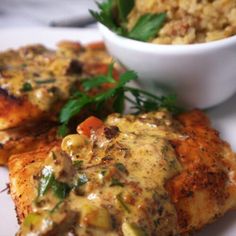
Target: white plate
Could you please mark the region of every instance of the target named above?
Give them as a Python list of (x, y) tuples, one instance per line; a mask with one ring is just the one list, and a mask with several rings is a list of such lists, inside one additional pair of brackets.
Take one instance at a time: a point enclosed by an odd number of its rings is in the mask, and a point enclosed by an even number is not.
[[(102, 39), (97, 30), (93, 29), (63, 29), (41, 28), (17, 28), (15, 29), (0, 29), (0, 51), (10, 48), (16, 48), (28, 44), (37, 43), (41, 43), (48, 47), (55, 48), (56, 43), (61, 40), (75, 40), (83, 42), (81, 43), (86, 43)], [(212, 121), (215, 128), (220, 131), (222, 137), (230, 143), (235, 151), (236, 149), (236, 111), (235, 107), (236, 101), (236, 94), (234, 97), (219, 106), (207, 111)], [(5, 192), (0, 194), (0, 236), (13, 236), (18, 228), (13, 202), (8, 194)], [(213, 224), (208, 226), (196, 236), (236, 236), (236, 212), (230, 212)], [(3, 189), (8, 181), (8, 171), (4, 168), (0, 167), (0, 190)]]

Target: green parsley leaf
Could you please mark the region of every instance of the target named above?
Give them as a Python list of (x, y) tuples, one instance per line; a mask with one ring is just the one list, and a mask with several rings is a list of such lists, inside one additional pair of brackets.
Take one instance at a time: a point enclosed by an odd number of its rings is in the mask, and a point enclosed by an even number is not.
[(130, 71), (126, 71), (125, 73), (121, 74), (118, 85), (117, 84), (117, 88), (120, 88), (127, 84), (129, 82), (133, 80), (136, 80), (138, 77), (136, 72), (132, 71), (128, 70)]
[(101, 3), (97, 3), (99, 10), (99, 12), (94, 11), (90, 9), (90, 14), (99, 22), (106, 26), (113, 31), (120, 35), (122, 35), (126, 36), (127, 34), (127, 30), (125, 24), (127, 20), (127, 16), (133, 7), (134, 5), (134, 0), (108, 0)]
[(113, 2), (115, 1), (111, 0), (106, 0), (108, 1), (104, 1), (100, 3), (98, 1), (97, 4), (100, 10), (101, 10), (107, 13), (111, 13), (109, 12), (111, 11), (113, 7)]
[(125, 104), (125, 99), (124, 92), (121, 88), (120, 92), (119, 90), (114, 100), (113, 104), (114, 112), (119, 113), (123, 113)]
[(82, 109), (82, 108), (86, 106), (92, 102), (92, 100), (88, 95), (81, 93), (77, 92), (75, 97), (74, 95), (71, 100), (70, 99), (62, 109), (60, 115), (60, 121), (61, 123), (65, 123), (67, 124), (70, 119), (71, 118), (79, 113)]
[(116, 197), (116, 198), (124, 210), (128, 212), (129, 214), (131, 212), (129, 208), (125, 202), (124, 201), (123, 196), (122, 198), (122, 193), (119, 193)]
[(81, 170), (82, 169), (83, 161), (84, 160), (75, 160), (77, 161), (73, 161), (73, 165), (77, 170)]
[(115, 31), (119, 31), (118, 27), (115, 22), (113, 16), (113, 6), (114, 1), (112, 0), (106, 0), (108, 1), (104, 1), (101, 3), (97, 3), (98, 9), (99, 7), (100, 12), (92, 11), (94, 10), (89, 10), (91, 15), (98, 21), (105, 25), (109, 28)]
[(127, 17), (133, 8), (134, 6), (134, 0), (116, 0), (116, 3), (118, 7), (119, 14), (119, 18), (121, 22), (123, 22), (127, 21)]
[(94, 97), (94, 101), (98, 103), (101, 102), (105, 101), (116, 95), (120, 95), (121, 91), (122, 92), (121, 88), (123, 88), (125, 84), (133, 80), (136, 80), (137, 78), (137, 74), (135, 72), (131, 71), (128, 71), (121, 75), (119, 81), (118, 81), (116, 86), (108, 90), (103, 93), (99, 94)]
[(25, 82), (22, 87), (21, 90), (21, 91), (26, 92), (31, 91), (33, 89), (31, 84), (27, 82)]
[(140, 89), (129, 87), (124, 87), (125, 91), (131, 93), (132, 96), (127, 97), (127, 96), (124, 98), (134, 105), (130, 108), (134, 110), (136, 114), (144, 112), (148, 112), (152, 111), (157, 110), (160, 108), (165, 108), (174, 114), (178, 114), (182, 112), (183, 110), (176, 105), (176, 96), (172, 94), (164, 96), (157, 96), (146, 91)]
[(114, 166), (120, 171), (126, 174), (128, 174), (128, 171), (125, 166), (121, 163), (115, 163)]
[(59, 137), (65, 137), (69, 132), (69, 128), (67, 127), (67, 123), (65, 123), (63, 124), (58, 127), (57, 134)]
[(102, 75), (92, 78), (85, 80), (82, 84), (83, 87), (85, 91), (88, 91), (92, 89), (92, 88), (96, 88), (105, 83), (114, 83), (116, 82), (113, 77), (112, 74), (113, 70), (113, 66), (115, 65), (111, 64), (109, 66), (108, 74), (106, 75)]
[(54, 180), (51, 186), (52, 189), (54, 194), (60, 199), (65, 199), (68, 195), (71, 189), (69, 185), (65, 183), (60, 182), (56, 180), (55, 181), (55, 177)]
[(87, 176), (85, 175), (87, 174), (80, 174), (78, 178), (76, 187), (79, 187), (85, 184), (89, 181)]
[(55, 195), (56, 196), (60, 199), (63, 199), (67, 197), (71, 189), (69, 185), (65, 183), (60, 182), (55, 179), (53, 171), (50, 167), (44, 167), (42, 171), (42, 175), (39, 182), (38, 193), (38, 197), (42, 197), (43, 196), (51, 189)]
[(24, 68), (28, 66), (26, 65), (28, 64), (24, 63), (19, 66), (22, 68)]
[[(112, 76), (113, 68), (113, 64), (111, 64), (107, 76), (104, 76), (99, 82), (100, 85), (109, 81), (115, 84), (114, 87), (94, 96), (89, 96), (88, 94), (80, 92), (76, 92), (61, 110), (59, 119), (62, 124), (59, 128), (58, 135), (66, 135), (68, 130), (66, 128), (68, 123), (71, 118), (80, 113), (83, 108), (96, 104), (97, 109), (102, 109), (102, 105), (108, 100), (113, 97), (117, 96), (119, 100), (115, 105), (120, 106), (117, 110), (121, 111), (121, 103), (122, 99), (124, 101), (123, 91), (122, 89), (125, 84), (132, 80), (137, 78), (137, 74), (131, 71), (126, 72), (120, 76), (120, 81), (115, 81)], [(81, 84), (89, 90), (92, 88), (96, 87), (98, 84), (97, 80), (90, 77), (89, 82), (85, 81)]]
[(57, 80), (54, 78), (48, 78), (50, 79), (40, 80), (35, 80), (35, 83), (40, 84), (44, 84), (53, 83)]
[(124, 187), (124, 183), (120, 182), (118, 179), (114, 178), (112, 178), (111, 181), (110, 187), (117, 186)]
[(54, 208), (50, 210), (50, 214), (52, 214), (57, 210), (58, 210), (64, 201), (62, 200), (58, 201), (57, 204), (53, 207)]
[[(102, 76), (97, 76), (97, 77), (90, 79), (87, 80), (83, 83), (83, 87), (85, 91), (88, 91), (92, 89), (93, 88), (97, 87), (97, 88), (101, 85), (105, 83), (115, 83), (114, 79), (111, 80), (110, 77)], [(93, 80), (95, 81), (92, 81)]]
[(148, 41), (156, 36), (163, 25), (166, 19), (166, 13), (162, 13), (158, 14), (146, 14), (140, 17), (137, 22), (133, 28), (128, 34), (129, 37), (136, 40), (143, 41)]
[(40, 197), (44, 195), (50, 188), (52, 183), (53, 183), (54, 180), (53, 171), (51, 168), (47, 167), (45, 167), (44, 169), (43, 167), (42, 173), (42, 177), (40, 178), (38, 190), (38, 197)]
[(119, 35), (133, 39), (141, 41), (148, 41), (156, 36), (163, 25), (166, 19), (166, 13), (152, 14), (149, 13), (141, 16), (140, 17), (132, 29), (129, 32), (127, 25), (127, 18), (129, 14), (132, 10), (134, 8), (135, 2), (134, 0), (108, 0), (97, 4), (99, 8), (99, 12), (97, 12), (90, 10), (91, 15), (98, 21)]
[(38, 213), (32, 212), (28, 214), (25, 218), (23, 222), (23, 226), (28, 227), (32, 227), (32, 225), (36, 225), (42, 220), (40, 214), (37, 212)]
[(108, 74), (104, 76), (99, 77), (99, 82), (92, 78), (89, 79), (89, 82), (85, 81), (81, 83), (88, 91), (93, 88), (99, 85), (99, 86), (109, 81), (113, 83), (113, 87), (106, 90), (96, 95), (92, 96), (85, 92), (78, 92), (74, 93), (62, 109), (59, 117), (61, 124), (57, 133), (61, 136), (65, 136), (68, 132), (67, 125), (71, 118), (80, 113), (82, 109), (87, 108), (95, 107), (94, 113), (100, 111), (98, 110), (103, 110), (108, 100), (112, 99), (113, 103), (112, 106), (115, 112), (123, 113), (124, 109), (124, 102), (126, 101), (132, 105), (131, 109), (133, 109), (135, 114), (139, 113), (152, 111), (156, 110), (160, 108), (165, 108), (172, 112), (173, 114), (177, 114), (183, 111), (183, 110), (176, 106), (176, 95), (161, 96), (157, 96), (146, 91), (136, 88), (127, 86), (126, 84), (131, 81), (137, 79), (137, 74), (132, 71), (127, 71), (121, 75), (118, 81), (112, 78), (113, 64), (111, 64)]
[(168, 96), (162, 96), (161, 101), (161, 107), (166, 108), (171, 112), (174, 114), (178, 114), (184, 112), (184, 109), (180, 107), (177, 107), (176, 104), (177, 96), (175, 94), (171, 94)]

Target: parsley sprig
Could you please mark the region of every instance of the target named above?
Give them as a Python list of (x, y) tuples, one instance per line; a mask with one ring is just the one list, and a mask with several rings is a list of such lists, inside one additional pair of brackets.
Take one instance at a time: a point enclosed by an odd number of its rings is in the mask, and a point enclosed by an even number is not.
[(38, 198), (44, 196), (49, 189), (50, 189), (53, 191), (54, 195), (58, 197), (60, 199), (65, 199), (68, 195), (71, 189), (70, 186), (65, 183), (60, 182), (56, 180), (52, 169), (47, 167), (44, 167), (43, 171), (42, 169), (42, 175), (39, 182), (38, 191)]
[(164, 24), (166, 20), (166, 13), (160, 13), (150, 14), (148, 13), (141, 16), (131, 30), (128, 30), (127, 23), (127, 18), (129, 14), (134, 7), (134, 0), (107, 0), (101, 3), (97, 3), (99, 10), (98, 12), (90, 10), (91, 15), (99, 22), (106, 26), (113, 31), (118, 34), (129, 38), (141, 41), (148, 41), (155, 37), (158, 33), (161, 28)]
[[(79, 91), (74, 93), (69, 100), (64, 106), (61, 111), (59, 119), (61, 123), (61, 125), (58, 132), (60, 136), (65, 136), (69, 131), (67, 127), (69, 122), (72, 118), (80, 113), (82, 109), (87, 108), (95, 107), (93, 112), (104, 110), (107, 105), (107, 101), (112, 101), (112, 107), (114, 112), (123, 113), (124, 111), (124, 102), (130, 103), (133, 113), (140, 113), (152, 111), (156, 110), (160, 108), (164, 108), (168, 109), (171, 113), (177, 113), (181, 110), (176, 106), (176, 95), (162, 96), (157, 96), (146, 91), (133, 87), (127, 86), (127, 82), (128, 83), (137, 79), (137, 74), (132, 71), (127, 71), (120, 75), (119, 79), (115, 80), (113, 77), (113, 71), (114, 65), (110, 64), (107, 75), (102, 75), (87, 79), (82, 82), (83, 92)], [(107, 83), (113, 84), (111, 87), (104, 91), (95, 95), (89, 95), (90, 90), (99, 87)]]

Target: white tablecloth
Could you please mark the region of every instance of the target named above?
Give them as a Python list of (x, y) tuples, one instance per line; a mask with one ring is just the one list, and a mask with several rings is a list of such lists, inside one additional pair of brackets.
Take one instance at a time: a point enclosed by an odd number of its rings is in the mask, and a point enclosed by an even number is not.
[(9, 27), (42, 26), (47, 26), (53, 21), (55, 21), (73, 18), (87, 18), (90, 16), (88, 10), (89, 9), (94, 9), (96, 5), (94, 0), (89, 0), (0, 0), (0, 27)]

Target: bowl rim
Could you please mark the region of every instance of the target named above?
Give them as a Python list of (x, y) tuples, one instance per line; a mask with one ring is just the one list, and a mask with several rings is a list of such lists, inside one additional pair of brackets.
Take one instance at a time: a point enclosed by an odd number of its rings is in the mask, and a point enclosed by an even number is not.
[(116, 41), (117, 43), (121, 45), (125, 45), (129, 48), (130, 48), (141, 51), (146, 51), (154, 53), (158, 51), (159, 52), (164, 52), (168, 53), (175, 52), (179, 52), (183, 53), (190, 52), (198, 52), (200, 51), (220, 49), (231, 46), (232, 45), (236, 45), (236, 35), (226, 38), (214, 41), (202, 43), (190, 44), (175, 45), (171, 44), (171, 45), (148, 43), (150, 42), (144, 42), (131, 39), (118, 35), (112, 31), (107, 27), (104, 25), (98, 22), (98, 26), (101, 33), (112, 41)]

